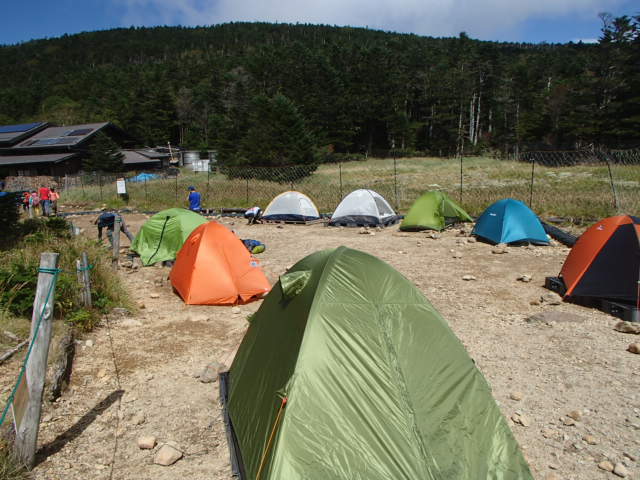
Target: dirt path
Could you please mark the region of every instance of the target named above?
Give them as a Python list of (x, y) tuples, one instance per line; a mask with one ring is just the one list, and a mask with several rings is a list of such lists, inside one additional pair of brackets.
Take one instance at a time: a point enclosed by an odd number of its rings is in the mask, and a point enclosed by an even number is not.
[[(357, 229), (306, 226), (244, 225), (244, 221), (220, 220), (243, 237), (259, 239), (268, 246), (259, 260), (272, 283), (291, 265), (313, 251), (344, 245), (374, 254), (392, 265), (416, 284), (450, 324), (489, 381), (505, 416), (522, 415), (528, 427), (509, 421), (537, 479), (586, 479), (615, 478), (596, 466), (600, 461), (625, 462), (632, 478), (640, 478), (637, 459), (640, 454), (640, 357), (624, 351), (635, 337), (613, 331), (616, 320), (600, 312), (569, 304), (554, 306), (529, 304), (547, 291), (542, 287), (546, 275), (556, 275), (568, 251), (565, 247), (510, 248), (507, 254), (492, 254), (489, 244), (468, 243), (453, 232), (445, 232), (440, 239), (430, 239), (423, 233), (402, 234), (395, 227), (362, 236)], [(134, 272), (124, 269), (120, 272), (134, 299), (146, 306), (133, 315), (112, 318), (86, 338), (77, 355), (71, 388), (59, 402), (46, 409), (40, 440), (43, 448), (36, 479), (231, 479), (227, 445), (218, 400), (218, 383), (202, 384), (193, 375), (214, 360), (229, 365), (246, 328), (246, 316), (260, 307), (258, 302), (240, 307), (239, 315), (224, 307), (186, 306), (165, 281), (169, 269), (150, 267)], [(185, 453), (185, 457), (169, 468), (153, 464), (153, 451), (139, 449), (135, 439), (146, 434), (155, 435), (160, 443), (173, 440)], [(549, 324), (525, 322), (530, 315), (548, 310), (572, 314)], [(90, 236), (96, 235), (87, 216), (72, 218)], [(134, 233), (145, 220), (143, 214), (126, 217)], [(578, 409), (581, 415), (574, 425), (567, 425), (567, 414)], [(516, 280), (522, 273), (534, 277), (528, 284)], [(519, 402), (509, 397), (518, 391), (523, 395)], [(463, 281), (463, 275), (475, 275), (476, 281)]]

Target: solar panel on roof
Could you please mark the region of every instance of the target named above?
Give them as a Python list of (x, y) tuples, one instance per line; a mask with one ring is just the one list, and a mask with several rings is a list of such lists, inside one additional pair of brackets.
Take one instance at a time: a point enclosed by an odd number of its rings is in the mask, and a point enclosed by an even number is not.
[(56, 145), (71, 144), (75, 143), (78, 139), (77, 137), (64, 137), (57, 139), (57, 141), (55, 143)]
[(89, 133), (94, 130), (91, 128), (85, 128), (83, 129), (77, 129), (65, 134), (67, 136), (81, 136), (85, 135)]
[(33, 144), (34, 146), (47, 145), (52, 145), (56, 143), (58, 139), (59, 138), (43, 138), (45, 139), (40, 139), (36, 140)]
[(35, 123), (23, 124), (16, 125), (0, 126), (0, 133), (11, 133), (15, 132), (16, 133), (25, 132), (43, 124), (40, 122)]

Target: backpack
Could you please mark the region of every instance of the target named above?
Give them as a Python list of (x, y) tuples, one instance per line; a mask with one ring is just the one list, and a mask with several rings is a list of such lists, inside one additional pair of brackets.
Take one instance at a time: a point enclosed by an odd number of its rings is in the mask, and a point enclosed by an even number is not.
[(256, 254), (264, 252), (265, 248), (266, 248), (264, 244), (259, 241), (250, 239), (243, 239), (242, 241), (245, 246), (251, 253)]

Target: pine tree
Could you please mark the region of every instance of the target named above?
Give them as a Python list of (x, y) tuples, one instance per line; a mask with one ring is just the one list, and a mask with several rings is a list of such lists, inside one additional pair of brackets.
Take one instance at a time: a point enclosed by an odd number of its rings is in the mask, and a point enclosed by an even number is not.
[(95, 137), (89, 148), (89, 155), (83, 162), (83, 168), (88, 171), (95, 171), (116, 172), (122, 170), (124, 155), (120, 150), (119, 146), (109, 137), (100, 131)]

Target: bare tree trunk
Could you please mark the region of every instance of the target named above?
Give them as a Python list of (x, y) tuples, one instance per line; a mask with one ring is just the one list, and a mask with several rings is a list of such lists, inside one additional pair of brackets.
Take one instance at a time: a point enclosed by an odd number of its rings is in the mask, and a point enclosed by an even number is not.
[(474, 146), (477, 145), (479, 137), (481, 134), (480, 129), (481, 107), (481, 91), (478, 95), (477, 105), (476, 112), (476, 116), (474, 132), (475, 134), (473, 142), (474, 142)]
[(472, 144), (474, 142), (475, 132), (475, 111), (476, 93), (474, 92), (470, 102), (469, 113), (469, 139)]

